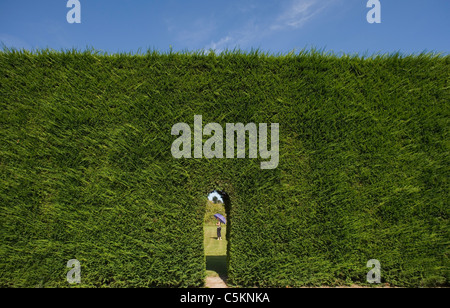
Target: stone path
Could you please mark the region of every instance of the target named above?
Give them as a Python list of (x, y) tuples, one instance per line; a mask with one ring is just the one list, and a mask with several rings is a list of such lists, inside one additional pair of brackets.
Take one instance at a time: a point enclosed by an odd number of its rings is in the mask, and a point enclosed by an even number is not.
[(228, 288), (225, 282), (219, 277), (206, 277), (206, 280), (205, 287), (210, 288)]

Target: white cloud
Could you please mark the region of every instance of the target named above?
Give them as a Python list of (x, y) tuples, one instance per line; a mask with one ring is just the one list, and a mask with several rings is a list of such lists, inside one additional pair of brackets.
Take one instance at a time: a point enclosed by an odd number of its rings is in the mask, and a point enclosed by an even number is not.
[(270, 27), (271, 30), (280, 30), (288, 28), (292, 28), (296, 29), (301, 27), (310, 20), (321, 12), (335, 0), (293, 0), (290, 6), (289, 6), (277, 17), (275, 21)]
[(212, 42), (208, 47), (207, 49), (211, 49), (215, 50), (219, 52), (226, 48), (227, 44), (234, 41), (234, 40), (231, 36), (227, 36), (220, 39), (220, 40), (216, 42)]
[(256, 24), (253, 20), (249, 20), (245, 25), (238, 29), (230, 32), (225, 36), (216, 41), (212, 41), (208, 46), (207, 44), (206, 50), (212, 49), (219, 53), (228, 48), (245, 48), (253, 41), (257, 38), (261, 36), (261, 27)]
[(167, 31), (172, 37), (174, 45), (181, 45), (187, 48), (195, 48), (195, 46), (201, 45), (206, 41), (212, 36), (216, 29), (216, 23), (214, 18), (202, 16), (194, 20), (188, 20), (178, 21), (172, 18), (165, 18), (164, 21)]
[(260, 20), (256, 21), (250, 17), (249, 22), (242, 27), (236, 30), (228, 32), (225, 36), (216, 41), (211, 42), (206, 49), (211, 49), (220, 52), (227, 48), (242, 47), (240, 48), (248, 47), (252, 43), (260, 40), (263, 38), (281, 31), (296, 29), (300, 28), (317, 16), (332, 4), (340, 0), (291, 0), (289, 4), (281, 9), (278, 13), (273, 14), (273, 18), (268, 18), (268, 20)]

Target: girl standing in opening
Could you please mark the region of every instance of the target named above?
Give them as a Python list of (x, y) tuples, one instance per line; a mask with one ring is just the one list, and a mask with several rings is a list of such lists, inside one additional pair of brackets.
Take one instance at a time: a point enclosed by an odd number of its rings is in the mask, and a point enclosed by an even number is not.
[(217, 217), (217, 224), (216, 222), (217, 230), (217, 240), (222, 240), (221, 235), (221, 223), (219, 219)]

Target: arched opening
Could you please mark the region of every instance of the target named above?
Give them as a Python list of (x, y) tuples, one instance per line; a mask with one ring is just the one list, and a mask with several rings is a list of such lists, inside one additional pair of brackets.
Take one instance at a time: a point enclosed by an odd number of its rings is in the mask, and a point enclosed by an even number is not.
[(208, 199), (206, 202), (206, 206), (204, 224), (204, 244), (206, 263), (206, 271), (207, 279), (217, 277), (225, 283), (227, 279), (227, 255), (230, 230), (230, 221), (229, 216), (230, 202), (228, 194), (226, 192), (218, 190), (213, 190), (208, 195)]

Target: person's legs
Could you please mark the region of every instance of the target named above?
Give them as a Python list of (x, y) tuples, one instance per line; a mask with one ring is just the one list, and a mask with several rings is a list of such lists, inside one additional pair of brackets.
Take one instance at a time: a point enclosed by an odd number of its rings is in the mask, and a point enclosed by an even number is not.
[(217, 230), (217, 239), (220, 240), (221, 238), (221, 227), (218, 227)]

